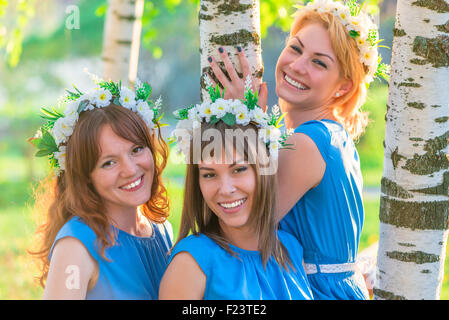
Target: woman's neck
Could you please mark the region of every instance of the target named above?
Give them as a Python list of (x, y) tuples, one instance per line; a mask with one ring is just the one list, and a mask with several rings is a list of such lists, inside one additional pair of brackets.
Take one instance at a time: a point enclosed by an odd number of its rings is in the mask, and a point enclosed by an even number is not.
[(284, 119), (286, 127), (289, 129), (291, 128), (294, 129), (300, 125), (308, 121), (315, 120), (320, 120), (325, 119), (336, 120), (331, 110), (326, 106), (314, 108), (306, 109), (299, 107), (292, 106), (284, 101), (282, 103), (283, 109), (282, 111), (287, 113)]
[(251, 228), (247, 227), (234, 228), (222, 225), (220, 221), (220, 227), (224, 237), (233, 245), (239, 248), (246, 250), (254, 251), (258, 250), (259, 246), (259, 237), (257, 233)]
[(110, 208), (107, 215), (110, 220), (115, 227), (132, 235), (137, 236), (151, 236), (151, 233), (147, 219), (139, 213), (138, 207), (133, 208), (125, 209), (114, 209)]

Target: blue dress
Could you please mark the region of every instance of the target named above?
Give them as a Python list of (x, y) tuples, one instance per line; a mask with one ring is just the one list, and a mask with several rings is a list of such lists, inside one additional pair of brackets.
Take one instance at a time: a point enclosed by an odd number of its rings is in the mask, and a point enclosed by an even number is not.
[[(323, 177), (319, 185), (304, 194), (285, 217), (280, 221), (280, 228), (294, 235), (304, 248), (304, 262), (314, 264), (334, 264), (351, 263), (356, 261), (360, 237), (364, 220), (364, 210), (362, 200), (362, 189), (363, 185), (358, 154), (353, 142), (342, 125), (332, 120), (325, 119), (320, 121), (309, 121), (296, 128), (295, 133), (304, 133), (314, 141), (326, 163), (326, 169)], [(315, 298), (319, 300), (336, 299), (360, 300), (370, 298), (360, 272), (349, 271), (337, 273), (316, 273), (307, 275)]]
[(115, 244), (105, 250), (105, 255), (111, 262), (106, 261), (101, 255), (95, 243), (97, 237), (93, 230), (78, 217), (73, 217), (60, 229), (52, 246), (49, 258), (50, 259), (56, 241), (68, 236), (76, 238), (81, 241), (98, 264), (99, 270), (99, 276), (95, 286), (87, 292), (86, 299), (91, 300), (115, 299), (124, 300), (131, 299), (135, 300), (158, 299), (158, 293), (160, 281), (168, 264), (168, 250), (173, 246), (164, 226), (161, 231), (156, 224), (152, 222), (153, 232), (152, 237), (136, 237), (112, 226), (118, 233)]
[(302, 256), (297, 254), (302, 252), (302, 248), (294, 237), (280, 230), (278, 234), (279, 239), (289, 252), (295, 252), (290, 258), (296, 271), (287, 271), (278, 264), (273, 257), (269, 259), (264, 269), (260, 253), (239, 248), (230, 244), (231, 249), (238, 254), (238, 258), (232, 255), (204, 234), (191, 235), (183, 239), (173, 248), (169, 262), (177, 253), (185, 251), (190, 253), (206, 276), (206, 284), (203, 300), (273, 300), (277, 299), (286, 300), (305, 300), (312, 299), (312, 294), (302, 264)]

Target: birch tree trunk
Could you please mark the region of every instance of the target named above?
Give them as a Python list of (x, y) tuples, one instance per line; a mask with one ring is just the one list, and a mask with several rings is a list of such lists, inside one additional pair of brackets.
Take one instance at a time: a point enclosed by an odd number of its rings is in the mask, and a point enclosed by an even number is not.
[[(221, 61), (218, 48), (223, 47), (228, 53), (239, 75), (243, 77), (236, 51), (236, 47), (240, 46), (246, 53), (253, 77), (256, 79), (256, 86), (258, 87), (261, 81), (263, 73), (263, 66), (261, 54), (260, 11), (259, 0), (200, 0), (200, 7), (199, 17), (200, 39), (201, 67), (202, 74), (201, 79), (202, 92), (201, 93), (202, 99), (210, 99), (205, 87), (203, 74), (208, 73), (214, 81), (218, 82), (209, 66), (208, 57), (213, 56), (217, 61)], [(224, 65), (219, 63), (226, 75)]]
[(386, 136), (384, 144), (384, 167), (381, 185), (380, 214), (380, 234), (374, 299), (439, 299), (444, 271), (445, 252), (448, 232), (449, 188), (449, 160), (448, 156), (449, 120), (449, 5), (447, 0), (399, 0), (397, 4), (396, 24), (394, 30), (392, 65), (389, 94), (386, 117)]
[(102, 77), (107, 80), (112, 80), (116, 81), (121, 80), (124, 84), (133, 85), (137, 74), (137, 70), (139, 54), (142, 24), (141, 20), (144, 7), (144, 0), (109, 0), (105, 21), (105, 25), (103, 41), (103, 52), (102, 56), (103, 66), (103, 72)]

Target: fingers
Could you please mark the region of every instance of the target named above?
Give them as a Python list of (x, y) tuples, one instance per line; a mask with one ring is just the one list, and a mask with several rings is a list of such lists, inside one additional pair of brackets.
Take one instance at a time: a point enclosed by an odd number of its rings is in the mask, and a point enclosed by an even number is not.
[(213, 71), (215, 76), (224, 88), (225, 87), (229, 87), (230, 85), (230, 83), (228, 79), (221, 69), (216, 61), (213, 57), (208, 57), (208, 60)]
[(251, 77), (251, 70), (248, 61), (244, 52), (242, 48), (241, 47), (237, 47), (238, 56), (242, 70), (243, 76), (244, 81), (247, 77), (249, 74)]
[(259, 93), (258, 96), (258, 103), (259, 107), (261, 107), (264, 112), (266, 112), (267, 106), (267, 98), (268, 92), (266, 82), (263, 82), (260, 87)]
[(228, 54), (225, 50), (224, 48), (220, 47), (219, 50), (220, 55), (230, 78), (232, 82), (233, 81), (238, 81), (239, 79), (239, 77), (230, 59)]

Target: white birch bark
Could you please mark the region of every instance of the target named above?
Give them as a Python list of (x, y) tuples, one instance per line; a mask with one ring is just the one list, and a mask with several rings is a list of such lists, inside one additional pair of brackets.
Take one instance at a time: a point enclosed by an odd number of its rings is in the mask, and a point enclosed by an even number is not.
[[(236, 47), (239, 46), (245, 51), (251, 70), (253, 76), (256, 80), (256, 86), (260, 84), (263, 73), (263, 66), (261, 54), (260, 11), (259, 0), (201, 0), (199, 16), (200, 36), (201, 67), (202, 75), (201, 79), (202, 95), (202, 99), (209, 99), (209, 95), (205, 89), (204, 79), (203, 74), (208, 73), (217, 82), (209, 66), (208, 57), (214, 57), (217, 61), (221, 61), (218, 50), (221, 46), (227, 51), (238, 73), (242, 77), (240, 65), (237, 55)], [(221, 69), (225, 71), (223, 64)]]
[(129, 85), (133, 85), (137, 75), (137, 71), (140, 43), (142, 24), (141, 19), (144, 7), (144, 0), (109, 0), (105, 21), (105, 26), (103, 40), (103, 51), (102, 55), (103, 67), (103, 72), (102, 77), (106, 80), (112, 80), (116, 81), (121, 80), (123, 84)]
[(439, 299), (443, 277), (448, 224), (449, 196), (448, 192), (449, 176), (448, 142), (449, 136), (449, 53), (449, 5), (447, 0), (398, 0), (393, 44), (392, 67), (386, 118), (386, 129), (384, 151), (384, 166), (381, 193), (379, 244), (376, 278), (374, 293), (374, 299)]

